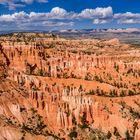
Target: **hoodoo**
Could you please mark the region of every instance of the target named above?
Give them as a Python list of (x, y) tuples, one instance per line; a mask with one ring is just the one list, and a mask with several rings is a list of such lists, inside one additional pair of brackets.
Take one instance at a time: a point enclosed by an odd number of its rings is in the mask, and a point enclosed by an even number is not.
[[(119, 140), (131, 138), (138, 140), (139, 136), (140, 118), (139, 114), (140, 88), (140, 49), (132, 47), (128, 44), (124, 44), (116, 38), (111, 40), (83, 39), (66, 39), (58, 37), (54, 39), (49, 34), (49, 38), (45, 38), (48, 34), (35, 33), (18, 33), (8, 38), (9, 35), (0, 37), (0, 41), (7, 39), (7, 42), (3, 41), (0, 45), (0, 129), (0, 139), (17, 140), (17, 139), (36, 140), (53, 140), (57, 139), (62, 140), (77, 140), (104, 139)], [(33, 36), (43, 38), (35, 42), (27, 39)], [(18, 38), (18, 42), (14, 41)], [(25, 41), (28, 40), (28, 45)], [(123, 47), (125, 45), (128, 47)]]

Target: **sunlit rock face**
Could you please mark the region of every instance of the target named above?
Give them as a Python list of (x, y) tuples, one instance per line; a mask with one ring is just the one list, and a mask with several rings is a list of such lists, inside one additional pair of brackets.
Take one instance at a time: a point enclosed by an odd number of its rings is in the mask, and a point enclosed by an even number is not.
[(2, 78), (6, 73), (6, 60), (1, 50), (0, 53), (0, 77)]
[(0, 76), (1, 78), (4, 74), (4, 67), (2, 63), (0, 65)]
[(57, 138), (58, 139), (71, 139), (73, 134), (77, 135), (76, 139), (90, 140), (98, 137), (101, 138), (109, 137), (114, 140), (119, 139), (124, 139), (130, 136), (138, 140), (139, 136), (140, 119), (139, 116), (140, 76), (140, 49), (132, 48), (126, 44), (122, 44), (118, 39), (106, 40), (97, 40), (91, 39), (77, 40), (57, 38), (52, 38), (40, 39), (35, 42), (26, 39), (30, 38), (30, 34), (27, 34), (28, 38), (26, 38), (26, 33), (24, 38), (19, 38), (21, 42), (12, 42), (11, 39), (16, 40), (16, 35), (12, 36), (10, 41), (4, 42), (3, 43), (2, 51), (0, 51), (0, 79), (1, 77), (0, 86), (0, 139), (5, 139), (14, 140), (17, 138), (49, 140)]

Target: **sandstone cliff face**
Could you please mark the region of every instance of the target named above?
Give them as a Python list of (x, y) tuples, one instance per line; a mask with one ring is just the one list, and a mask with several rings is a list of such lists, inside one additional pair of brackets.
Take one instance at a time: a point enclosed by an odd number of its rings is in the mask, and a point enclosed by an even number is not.
[[(120, 139), (127, 138), (128, 135), (137, 139), (139, 138), (139, 133), (138, 129), (140, 123), (138, 109), (139, 111), (140, 77), (140, 50), (138, 49), (120, 51), (113, 47), (120, 47), (121, 45), (117, 39), (113, 39), (113, 40), (101, 42), (97, 40), (86, 40), (82, 42), (75, 40), (52, 40), (46, 41), (47, 47), (38, 46), (34, 43), (30, 45), (17, 44), (14, 46), (7, 44), (3, 45), (3, 50), (0, 54), (0, 71), (1, 75), (0, 88), (0, 129), (1, 139), (5, 139), (14, 140), (19, 138), (32, 139), (63, 139), (74, 139), (73, 135), (76, 134), (78, 139), (82, 138), (87, 139), (80, 133), (87, 134), (87, 138), (93, 137), (93, 134), (103, 135), (107, 140), (107, 136), (111, 133), (112, 135), (109, 139)], [(11, 63), (7, 63), (7, 57), (10, 62)], [(52, 43), (56, 47), (52, 47)], [(73, 51), (77, 49), (77, 53)], [(4, 75), (6, 71), (6, 78)]]
[[(6, 68), (8, 64), (9, 66), (9, 58), (8, 60), (7, 56), (3, 51), (3, 47), (0, 43), (0, 78), (5, 76), (7, 71)], [(7, 61), (8, 61), (8, 62), (7, 63)]]

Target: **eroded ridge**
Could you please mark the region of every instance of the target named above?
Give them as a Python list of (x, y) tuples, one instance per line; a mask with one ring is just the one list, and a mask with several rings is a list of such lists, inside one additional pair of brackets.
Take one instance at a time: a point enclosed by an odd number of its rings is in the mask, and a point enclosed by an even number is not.
[(1, 139), (17, 139), (15, 137), (29, 139), (83, 139), (87, 140), (94, 139), (131, 139), (139, 140), (140, 111), (139, 113), (140, 106), (139, 102), (140, 90), (140, 49), (132, 47), (128, 44), (123, 44), (117, 39), (107, 40), (87, 39), (79, 40), (65, 39), (51, 34), (19, 33), (20, 34), (15, 33), (8, 36), (4, 36), (0, 37), (1, 42), (0, 49), (0, 76), (1, 80), (0, 85), (0, 119)]

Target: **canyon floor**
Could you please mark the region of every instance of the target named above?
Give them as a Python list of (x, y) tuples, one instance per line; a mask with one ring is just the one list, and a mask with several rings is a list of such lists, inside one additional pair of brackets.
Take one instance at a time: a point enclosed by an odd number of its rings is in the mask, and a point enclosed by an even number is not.
[(140, 140), (140, 47), (123, 43), (116, 38), (108, 40), (102, 39), (83, 39), (63, 38), (54, 34), (38, 33), (10, 33), (12, 34), (1, 35), (0, 38), (0, 140)]

